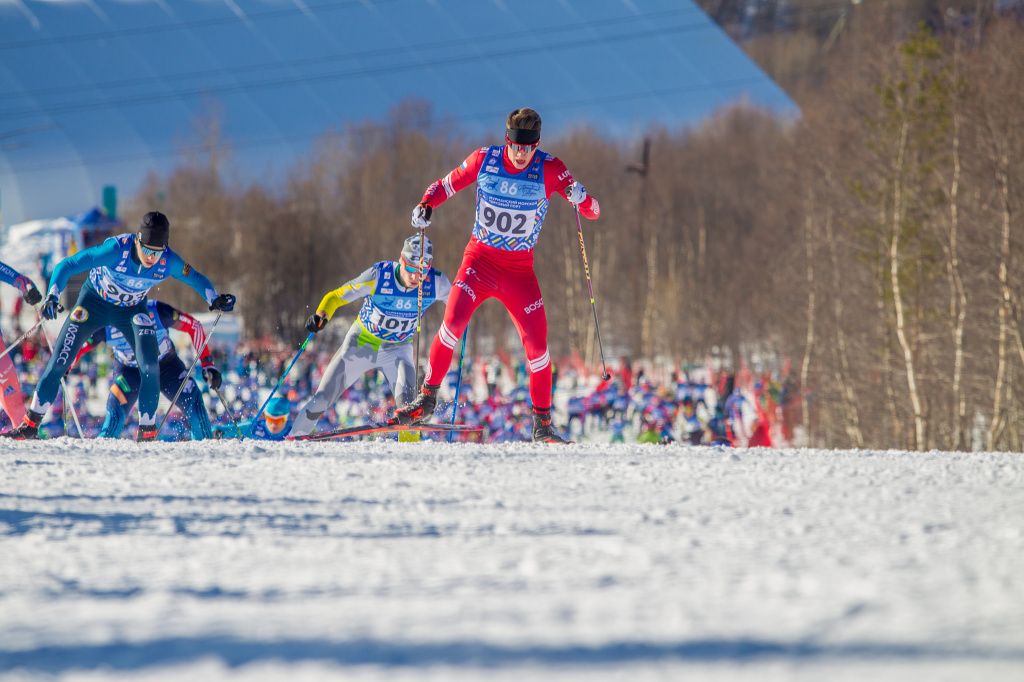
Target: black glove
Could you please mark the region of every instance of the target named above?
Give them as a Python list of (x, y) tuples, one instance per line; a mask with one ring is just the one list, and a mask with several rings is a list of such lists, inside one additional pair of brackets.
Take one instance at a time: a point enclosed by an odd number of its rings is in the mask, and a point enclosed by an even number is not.
[(220, 440), (224, 438), (224, 432), (220, 430), (215, 429), (212, 434), (212, 438), (216, 440)]
[(305, 329), (313, 335), (325, 327), (328, 321), (327, 317), (322, 317), (316, 314), (312, 314), (307, 320), (305, 324)]
[(430, 225), (430, 220), (432, 213), (432, 207), (427, 202), (421, 202), (412, 210), (412, 226), (416, 228), (424, 228)]
[(221, 294), (210, 304), (210, 310), (217, 310), (223, 312), (231, 312), (236, 301), (236, 297), (230, 294)]
[(38, 289), (35, 286), (31, 286), (24, 292), (23, 297), (24, 301), (30, 305), (36, 305), (42, 300), (42, 296)]
[(40, 313), (43, 318), (49, 320), (54, 320), (60, 312), (63, 312), (64, 308), (59, 303), (58, 296), (50, 294), (43, 303), (40, 309)]
[(202, 370), (202, 377), (209, 385), (209, 386), (215, 390), (219, 390), (222, 384), (222, 374), (214, 367), (209, 367)]

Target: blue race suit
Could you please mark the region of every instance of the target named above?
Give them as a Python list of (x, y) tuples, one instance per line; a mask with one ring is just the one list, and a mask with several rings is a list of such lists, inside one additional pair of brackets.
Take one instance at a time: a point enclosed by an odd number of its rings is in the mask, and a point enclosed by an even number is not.
[(188, 284), (208, 303), (212, 303), (218, 295), (211, 282), (195, 270), (169, 248), (151, 268), (144, 268), (136, 258), (135, 235), (124, 234), (106, 239), (102, 244), (82, 251), (61, 261), (54, 270), (49, 294), (59, 295), (72, 275), (89, 271), (89, 277), (71, 313), (63, 325), (46, 368), (36, 387), (31, 408), (36, 413), (45, 414), (56, 397), (61, 379), (70, 367), (80, 348), (97, 329), (113, 327), (132, 340), (141, 376), (138, 401), (140, 426), (154, 425), (159, 398), (159, 350), (156, 329), (146, 304), (146, 296), (150, 288), (171, 277)]

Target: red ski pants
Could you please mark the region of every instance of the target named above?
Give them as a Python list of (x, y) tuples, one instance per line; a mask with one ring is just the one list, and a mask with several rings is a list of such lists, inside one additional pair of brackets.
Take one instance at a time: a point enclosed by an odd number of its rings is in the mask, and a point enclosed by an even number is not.
[(445, 309), (444, 320), (431, 346), (425, 382), (439, 385), (449, 369), (455, 348), (477, 307), (489, 298), (497, 298), (509, 312), (523, 343), (530, 372), (530, 393), (533, 406), (540, 409), (550, 409), (552, 393), (552, 375), (547, 344), (547, 323), (541, 291), (533, 268), (533, 251), (519, 252), (502, 251), (472, 240), (467, 247)]

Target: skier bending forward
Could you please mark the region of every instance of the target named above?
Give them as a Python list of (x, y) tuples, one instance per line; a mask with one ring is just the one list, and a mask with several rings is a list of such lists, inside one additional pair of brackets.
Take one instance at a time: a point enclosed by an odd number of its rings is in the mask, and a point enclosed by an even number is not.
[(59, 311), (59, 296), (72, 275), (88, 271), (90, 276), (82, 288), (76, 304), (63, 325), (46, 368), (37, 383), (30, 407), (19, 428), (6, 432), (1, 436), (18, 440), (38, 438), (38, 428), (57, 395), (61, 380), (68, 371), (80, 348), (97, 329), (111, 326), (121, 331), (131, 342), (140, 372), (138, 441), (155, 441), (157, 437), (156, 415), (160, 389), (159, 346), (156, 327), (147, 307), (147, 294), (150, 289), (170, 277), (186, 283), (208, 302), (211, 310), (230, 312), (235, 304), (234, 295), (218, 293), (209, 279), (195, 270), (168, 246), (170, 225), (166, 215), (151, 211), (143, 216), (138, 232), (110, 237), (101, 244), (84, 250), (61, 261), (54, 270), (48, 295), (40, 309), (41, 317), (50, 320), (56, 319)]
[(419, 289), (422, 280), (422, 311), (438, 300), (447, 301), (453, 286), (447, 276), (432, 267), (433, 253), (432, 244), (426, 239), (420, 270), (420, 236), (415, 235), (405, 240), (399, 261), (380, 261), (356, 278), (326, 295), (319, 305), (316, 313), (307, 320), (305, 327), (311, 334), (321, 330), (339, 307), (360, 298), (364, 299), (358, 317), (349, 330), (342, 345), (333, 357), (314, 395), (299, 411), (290, 436), (308, 435), (326, 411), (356, 379), (369, 370), (380, 369), (393, 391), (397, 406), (405, 405), (411, 398), (415, 387), (416, 371), (413, 365), (412, 339), (416, 331)]
[(542, 122), (536, 111), (527, 108), (511, 111), (506, 122), (506, 144), (480, 148), (449, 174), (430, 186), (412, 213), (413, 227), (427, 227), (433, 209), (462, 189), (476, 182), (476, 217), (471, 237), (446, 308), (443, 322), (431, 346), (429, 364), (421, 391), (413, 403), (396, 411), (394, 421), (403, 424), (426, 423), (434, 413), (438, 388), (450, 365), (455, 346), (477, 307), (489, 298), (497, 298), (509, 312), (523, 342), (530, 369), (530, 393), (534, 414), (533, 441), (566, 443), (554, 430), (551, 419), (552, 373), (547, 344), (547, 323), (543, 300), (534, 268), (533, 253), (552, 194), (557, 192), (575, 205), (586, 218), (597, 219), (600, 209), (597, 201), (577, 182), (559, 159), (538, 149)]

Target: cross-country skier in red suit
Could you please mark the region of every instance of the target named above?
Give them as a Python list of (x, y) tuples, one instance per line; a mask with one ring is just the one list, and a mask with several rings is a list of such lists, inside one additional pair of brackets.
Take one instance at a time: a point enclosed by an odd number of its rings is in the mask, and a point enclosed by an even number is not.
[(447, 303), (443, 322), (431, 346), (429, 364), (421, 391), (412, 403), (396, 411), (393, 422), (404, 424), (426, 423), (434, 413), (438, 388), (449, 368), (454, 349), (476, 308), (488, 298), (498, 298), (509, 312), (523, 342), (530, 369), (530, 391), (534, 412), (533, 441), (564, 443), (551, 424), (552, 375), (547, 344), (547, 323), (541, 291), (533, 267), (533, 252), (552, 194), (559, 193), (590, 219), (596, 219), (601, 211), (597, 201), (574, 179), (561, 160), (538, 149), (542, 122), (538, 113), (528, 108), (512, 111), (507, 118), (506, 144), (484, 147), (472, 153), (458, 168), (430, 186), (412, 213), (412, 224), (416, 229), (430, 225), (431, 211), (460, 190), (477, 183), (476, 217), (472, 235)]

